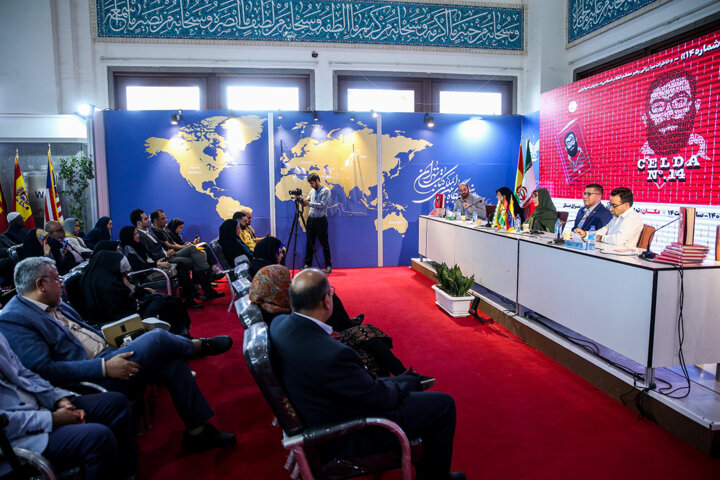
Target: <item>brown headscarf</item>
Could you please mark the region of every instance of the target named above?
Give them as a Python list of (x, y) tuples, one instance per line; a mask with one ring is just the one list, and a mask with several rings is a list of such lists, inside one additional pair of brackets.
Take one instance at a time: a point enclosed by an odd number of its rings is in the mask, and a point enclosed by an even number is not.
[(284, 266), (276, 264), (263, 267), (258, 271), (253, 279), (249, 295), (250, 301), (258, 305), (267, 312), (274, 313), (290, 313), (291, 309), (289, 296), (290, 278), (289, 270)]

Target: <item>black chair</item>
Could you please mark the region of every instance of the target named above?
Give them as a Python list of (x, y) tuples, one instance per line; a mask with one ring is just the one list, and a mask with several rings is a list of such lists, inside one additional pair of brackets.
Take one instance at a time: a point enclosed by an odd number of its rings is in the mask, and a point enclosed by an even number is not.
[[(331, 480), (349, 478), (377, 473), (402, 467), (403, 480), (412, 480), (412, 461), (418, 459), (422, 453), (422, 443), (419, 439), (410, 443), (402, 429), (395, 423), (386, 419), (373, 417), (359, 418), (335, 424), (312, 428), (305, 427), (274, 370), (271, 359), (271, 346), (267, 324), (263, 322), (251, 324), (244, 335), (243, 348), (246, 362), (256, 382), (273, 412), (284, 433), (283, 447), (291, 452), (285, 468), (294, 470), (292, 478), (302, 478), (306, 480)], [(398, 440), (401, 453), (399, 459), (397, 451), (392, 450), (361, 458), (337, 458), (327, 462), (322, 462), (317, 450), (317, 444), (326, 442), (366, 428), (368, 426), (375, 426), (385, 428), (392, 432)]]
[(22, 258), (22, 244), (18, 244), (20, 245), (15, 245), (9, 248), (8, 249), (8, 254), (14, 264), (16, 264), (20, 262)]
[(246, 285), (247, 282), (241, 282), (235, 286), (235, 282), (242, 276), (245, 276), (248, 270), (249, 262), (247, 256), (239, 256), (234, 259), (234, 266), (230, 264), (224, 255), (218, 239), (216, 238), (209, 243), (209, 249), (215, 259), (216, 263), (219, 264), (222, 272), (226, 277), (227, 282), (230, 287), (232, 293), (228, 310), (229, 313), (236, 299), (240, 297), (245, 289), (249, 290), (249, 285)]

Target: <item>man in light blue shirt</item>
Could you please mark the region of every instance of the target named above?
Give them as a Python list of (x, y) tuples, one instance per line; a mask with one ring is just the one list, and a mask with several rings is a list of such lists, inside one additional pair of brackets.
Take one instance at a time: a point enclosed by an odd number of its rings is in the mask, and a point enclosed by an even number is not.
[(331, 255), (328, 237), (328, 231), (327, 210), (330, 197), (330, 191), (328, 187), (321, 185), (320, 178), (317, 174), (313, 173), (308, 176), (308, 181), (312, 189), (303, 202), (304, 207), (309, 205), (310, 209), (306, 225), (307, 241), (305, 262), (305, 268), (309, 268), (312, 264), (314, 253), (315, 240), (318, 239), (322, 247), (325, 261), (325, 270), (328, 275), (332, 271)]

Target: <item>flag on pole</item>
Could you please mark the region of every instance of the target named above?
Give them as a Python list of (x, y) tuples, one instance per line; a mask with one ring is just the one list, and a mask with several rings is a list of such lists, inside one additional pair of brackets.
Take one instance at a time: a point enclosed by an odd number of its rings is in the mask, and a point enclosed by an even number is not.
[(48, 145), (48, 165), (46, 186), (45, 199), (45, 222), (54, 221), (63, 222), (63, 216), (61, 208), (59, 195), (57, 191), (57, 184), (52, 164), (51, 158), (50, 145)]
[(528, 208), (528, 216), (534, 212), (535, 207), (532, 201), (532, 195), (536, 188), (536, 180), (531, 155), (530, 146), (530, 142), (528, 139), (524, 167), (524, 172), (521, 189), (526, 195), (526, 202), (520, 201), (520, 206)]
[(0, 231), (6, 231), (8, 227), (7, 214), (9, 213), (7, 207), (6, 198), (2, 191), (2, 187), (0, 184)]
[(16, 149), (14, 176), (14, 180), (13, 184), (14, 188), (14, 202), (13, 211), (20, 213), (24, 221), (24, 226), (30, 229), (35, 228), (35, 224), (30, 205), (29, 198), (19, 164), (18, 157), (18, 152)]
[(523, 206), (523, 199), (521, 196), (521, 188), (523, 183), (524, 169), (523, 153), (522, 144), (522, 140), (519, 147), (518, 163), (517, 163), (515, 185), (513, 190), (521, 206)]

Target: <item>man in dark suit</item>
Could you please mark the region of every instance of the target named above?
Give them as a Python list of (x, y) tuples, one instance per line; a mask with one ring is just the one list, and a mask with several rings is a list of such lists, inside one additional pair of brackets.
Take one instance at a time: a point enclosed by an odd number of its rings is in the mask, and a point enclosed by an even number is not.
[(108, 345), (101, 333), (85, 323), (73, 308), (61, 301), (62, 280), (58, 275), (53, 260), (43, 257), (31, 257), (16, 264), (14, 279), (18, 294), (0, 312), (0, 329), (24, 365), (56, 385), (70, 382), (93, 381), (110, 390), (126, 393), (144, 388), (149, 383), (166, 385), (175, 406), (186, 427), (182, 447), (190, 453), (235, 444), (235, 435), (218, 431), (209, 421), (214, 413), (196, 384), (186, 360), (196, 355), (218, 355), (228, 350), (232, 344), (231, 338), (226, 336), (192, 340), (172, 334), (162, 329), (153, 330), (117, 349)]
[[(289, 396), (308, 428), (365, 416), (376, 416), (388, 418), (401, 426), (410, 439), (421, 437), (424, 445), (423, 456), (416, 466), (418, 480), (465, 479), (463, 472), (450, 472), (456, 415), (454, 400), (448, 394), (422, 391), (418, 378), (405, 375), (375, 379), (365, 369), (360, 358), (352, 349), (342, 344), (331, 336), (332, 330), (326, 323), (333, 311), (332, 288), (324, 274), (315, 268), (300, 272), (293, 280), (289, 291), (293, 314), (280, 316), (273, 320), (270, 331), (272, 343), (280, 363), (283, 381)], [(334, 440), (323, 452), (330, 455), (366, 455), (398, 444), (387, 432), (372, 430), (353, 435), (345, 441)]]
[[(84, 478), (90, 480), (101, 480), (125, 477), (133, 474), (137, 467), (137, 457), (129, 402), (122, 394), (113, 392), (79, 396), (72, 392), (53, 386), (38, 375), (24, 367), (7, 342), (0, 333), (0, 413), (7, 414), (9, 422), (5, 432), (13, 447), (21, 447), (44, 456), (60, 469), (83, 466)], [(5, 475), (11, 470), (8, 464), (0, 461), (0, 475)]]
[(598, 230), (608, 224), (613, 217), (609, 210), (601, 202), (603, 195), (603, 186), (594, 183), (586, 186), (583, 195), (583, 200), (584, 206), (578, 211), (573, 228), (573, 232), (580, 233), (589, 231), (593, 225)]

